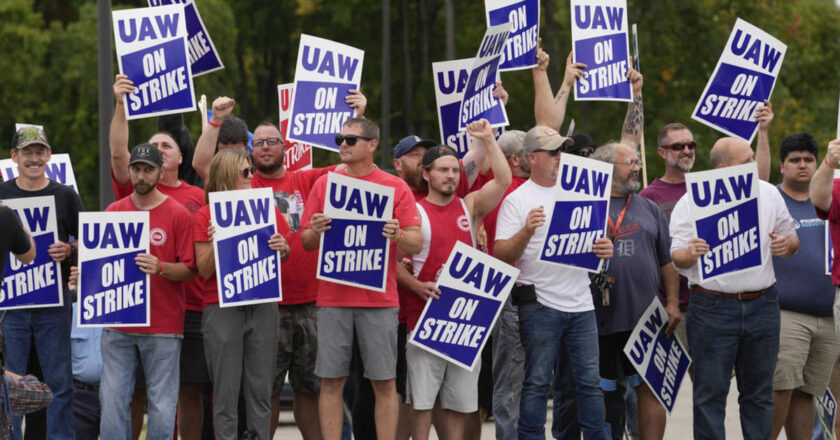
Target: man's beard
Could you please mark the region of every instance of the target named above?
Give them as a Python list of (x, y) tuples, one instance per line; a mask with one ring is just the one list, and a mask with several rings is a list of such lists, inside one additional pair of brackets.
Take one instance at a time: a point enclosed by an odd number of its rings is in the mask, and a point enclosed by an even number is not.
[(680, 161), (679, 155), (676, 159), (669, 157), (667, 161), (669, 166), (674, 167), (684, 172), (690, 172), (693, 167), (694, 161), (693, 157), (688, 165), (683, 165)]
[(284, 154), (278, 156), (280, 157), (275, 159), (268, 164), (260, 163), (255, 156), (254, 161), (255, 168), (259, 171), (265, 174), (272, 174), (278, 170), (283, 166), (284, 158)]
[(623, 182), (617, 183), (617, 187), (622, 193), (627, 194), (635, 193), (639, 190), (641, 185), (638, 180), (632, 180), (629, 178)]
[(404, 179), (411, 189), (418, 190), (427, 190), (427, 183), (423, 177), (422, 172), (407, 169), (403, 169)]
[(149, 193), (156, 188), (156, 183), (149, 184), (143, 183), (139, 183), (134, 185), (134, 192), (138, 194), (139, 195), (143, 196)]

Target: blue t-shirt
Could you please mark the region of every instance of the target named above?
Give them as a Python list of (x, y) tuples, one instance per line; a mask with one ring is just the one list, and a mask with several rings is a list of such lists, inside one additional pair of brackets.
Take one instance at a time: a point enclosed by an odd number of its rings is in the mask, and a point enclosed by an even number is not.
[(800, 244), (798, 252), (788, 258), (773, 257), (773, 261), (781, 309), (817, 316), (831, 316), (835, 292), (830, 276), (825, 274), (825, 222), (817, 217), (814, 207), (810, 200), (800, 201), (793, 199), (778, 187), (790, 213), (794, 219)]

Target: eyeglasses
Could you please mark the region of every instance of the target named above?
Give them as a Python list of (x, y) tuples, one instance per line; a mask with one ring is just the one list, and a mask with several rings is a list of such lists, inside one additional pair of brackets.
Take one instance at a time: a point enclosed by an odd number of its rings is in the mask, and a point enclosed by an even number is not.
[(254, 139), (252, 142), (253, 147), (258, 148), (263, 146), (266, 144), (270, 146), (275, 146), (282, 143), (282, 139), (275, 137), (274, 138), (258, 139)]
[(345, 142), (348, 146), (352, 146), (356, 145), (357, 140), (360, 139), (367, 141), (372, 141), (374, 138), (367, 137), (355, 135), (335, 135), (335, 142), (337, 146), (341, 146)]
[(614, 163), (618, 164), (632, 167), (633, 166), (640, 168), (641, 166), (641, 161), (638, 159), (628, 159)]
[(696, 141), (689, 141), (691, 142), (681, 143), (679, 142), (668, 145), (661, 145), (660, 147), (665, 149), (669, 149), (673, 151), (681, 151), (686, 147), (690, 150), (695, 150), (696, 146)]
[(243, 178), (247, 178), (250, 176), (255, 174), (255, 168), (256, 167), (252, 166), (241, 170), (240, 173)]

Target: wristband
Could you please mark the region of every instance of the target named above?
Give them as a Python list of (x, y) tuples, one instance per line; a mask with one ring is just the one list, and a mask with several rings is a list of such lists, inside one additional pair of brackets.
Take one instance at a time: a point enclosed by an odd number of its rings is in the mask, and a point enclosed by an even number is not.
[(212, 120), (208, 119), (207, 123), (211, 126), (216, 128), (220, 128), (221, 127), (221, 123), (214, 123)]
[(164, 266), (164, 264), (161, 260), (160, 265), (160, 270), (158, 274), (156, 275), (163, 276)]
[(400, 233), (399, 237), (395, 240), (394, 241), (395, 244), (397, 244), (403, 239), (404, 235), (404, 233), (402, 229), (400, 229)]
[(825, 157), (824, 160), (824, 164), (829, 167), (834, 168), (838, 167), (837, 166), (836, 164), (834, 165), (831, 164), (827, 159), (827, 157)]

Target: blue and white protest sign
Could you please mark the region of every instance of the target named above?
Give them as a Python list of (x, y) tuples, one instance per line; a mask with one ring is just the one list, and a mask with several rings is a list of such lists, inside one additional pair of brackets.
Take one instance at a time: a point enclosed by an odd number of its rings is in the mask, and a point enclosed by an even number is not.
[(150, 253), (149, 211), (127, 212), (79, 212), (79, 232), (81, 236), (78, 241), (79, 259), (79, 281), (78, 290), (80, 309), (77, 325), (81, 327), (101, 327), (108, 326), (131, 327), (144, 327), (150, 325), (150, 276), (139, 269), (134, 258), (141, 253)]
[(506, 23), (511, 23), (510, 33), (507, 38), (499, 67), (499, 71), (511, 71), (531, 68), (536, 65), (536, 57), (538, 46), (540, 9), (538, 0), (485, 0), (485, 7), (488, 27)]
[(628, 25), (626, 0), (571, 0), (572, 49), (574, 53), (574, 61), (586, 64), (586, 77), (576, 80), (574, 90), (576, 100), (632, 101), (632, 88), (625, 75), (631, 63), (628, 41)]
[(228, 307), (282, 301), (280, 261), (280, 252), (270, 249), (268, 242), (277, 229), (275, 207), (271, 188), (251, 189), (214, 192), (209, 193), (211, 220), (215, 228), (213, 240), (216, 276), (220, 307)]
[(738, 18), (715, 69), (692, 114), (692, 118), (728, 135), (738, 137), (751, 142), (758, 128), (758, 123), (754, 118), (755, 109), (764, 105), (763, 100), (769, 100), (781, 67), (786, 50), (786, 45), (769, 34), (743, 20)]
[(487, 119), (493, 127), (505, 126), (509, 125), (504, 106), (500, 106), (503, 117), (501, 122), (495, 122), (500, 119), (495, 113), (500, 108), (496, 105), (501, 101), (493, 96), (493, 92), (498, 75), (498, 68), (510, 28), (510, 22), (488, 27), (485, 33), (476, 56), (473, 60), (462, 96), (458, 117), (458, 130), (464, 130), (469, 123), (482, 119)]
[(293, 141), (312, 145), (332, 151), (338, 150), (333, 137), (340, 133), (343, 123), (354, 116), (354, 109), (344, 101), (351, 89), (359, 90), (364, 56), (364, 51), (350, 46), (305, 34), (301, 34), (294, 83), (295, 90), (291, 113), (291, 127), (286, 138)]
[(669, 337), (664, 334), (670, 320), (658, 297), (654, 297), (651, 304), (639, 320), (624, 348), (624, 353), (650, 388), (653, 393), (669, 414), (672, 412), (678, 392), (692, 361), (682, 342), (672, 333)]
[[(52, 154), (50, 159), (46, 165), (45, 173), (48, 178), (55, 181), (71, 187), (78, 193), (78, 188), (69, 154)], [(4, 159), (0, 161), (0, 176), (2, 176), (2, 180), (12, 180), (16, 178), (19, 173), (17, 164), (11, 159)]]
[(188, 54), (193, 76), (197, 76), (224, 68), (218, 53), (198, 11), (197, 7), (194, 0), (148, 0), (149, 6), (159, 6), (183, 4), (186, 22)]
[(547, 217), (548, 229), (539, 260), (594, 272), (599, 271), (602, 260), (598, 259), (593, 252), (594, 241), (605, 236), (611, 192), (613, 164), (569, 154), (562, 154), (557, 181), (555, 185), (555, 202)]
[(59, 306), (63, 305), (63, 294), (60, 265), (51, 258), (48, 253), (49, 246), (58, 241), (55, 201), (54, 195), (3, 200), (3, 204), (14, 210), (22, 224), (30, 232), (35, 243), (36, 258), (28, 264), (23, 264), (10, 252), (7, 258), (0, 290), (0, 310)]
[[(472, 140), (467, 132), (459, 127), (458, 118), (462, 99), (470, 70), (473, 64), (473, 58), (432, 63), (438, 119), (442, 144), (449, 146), (456, 150), (461, 159), (466, 153)], [(487, 118), (491, 125), (497, 126), (506, 125), (507, 118), (504, 106), (501, 100), (496, 100)]]
[(690, 216), (696, 232), (696, 236), (706, 241), (710, 250), (697, 261), (700, 280), (708, 280), (722, 275), (738, 273), (761, 265), (762, 256), (758, 198), (759, 192), (759, 181), (756, 162), (746, 164), (686, 174), (687, 195), (690, 203)]
[(389, 240), (382, 233), (385, 223), (392, 218), (394, 203), (394, 188), (365, 181), (336, 173), (328, 173), (323, 213), (331, 219), (330, 230), (321, 233), (317, 278), (332, 282), (385, 293), (390, 247)]
[(822, 439), (827, 440), (834, 440), (836, 437), (834, 426), (835, 426), (836, 410), (836, 401), (829, 388), (827, 388), (822, 396), (814, 396), (814, 400), (818, 419), (823, 431), (823, 435)]
[(128, 77), (134, 83), (135, 91), (123, 97), (127, 120), (191, 111), (195, 109), (195, 99), (187, 39), (185, 8), (181, 4), (155, 7), (113, 11), (115, 45), (120, 72)]
[(454, 246), (445, 265), (441, 269), (436, 285), (441, 292), (437, 300), (428, 300), (415, 329), (410, 336), (410, 343), (465, 369), (473, 371), (500, 312), (519, 274), (519, 270), (476, 249), (459, 241)]

